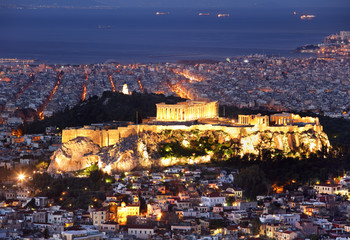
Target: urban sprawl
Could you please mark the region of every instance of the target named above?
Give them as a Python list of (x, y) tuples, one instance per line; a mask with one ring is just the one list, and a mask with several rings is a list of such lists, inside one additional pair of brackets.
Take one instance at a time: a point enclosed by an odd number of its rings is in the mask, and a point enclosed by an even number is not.
[[(229, 170), (222, 167), (192, 166), (174, 166), (161, 170), (144, 170), (114, 174), (108, 178), (103, 178), (106, 184), (91, 201), (87, 209), (79, 209), (71, 202), (73, 191), (67, 187), (61, 190), (58, 200), (38, 192), (30, 182), (33, 174), (45, 176), (47, 166), (40, 164), (42, 159), (48, 159), (61, 144), (61, 133), (53, 126), (47, 128), (45, 134), (23, 135), (16, 128), (25, 121), (33, 121), (36, 116), (42, 119), (95, 96), (100, 96), (106, 91), (129, 93), (136, 92), (175, 95), (192, 100), (204, 99), (218, 102), (223, 105), (280, 111), (307, 111), (332, 117), (349, 118), (350, 104), (350, 60), (346, 58), (314, 57), (310, 58), (290, 58), (253, 55), (228, 59), (224, 62), (210, 63), (168, 63), (123, 65), (109, 61), (102, 64), (76, 65), (57, 65), (38, 64), (29, 61), (3, 60), (0, 67), (0, 170), (9, 169), (16, 170), (24, 166), (33, 166), (31, 174), (18, 172), (15, 178), (9, 178), (0, 185), (0, 239), (81, 239), (201, 239), (205, 240), (265, 238), (282, 240), (303, 239), (319, 236), (329, 239), (350, 239), (350, 233), (348, 191), (350, 178), (346, 176), (326, 182), (301, 186), (292, 191), (288, 191), (277, 185), (270, 194), (258, 196), (254, 199), (245, 198), (245, 190), (237, 187), (234, 180), (240, 170)], [(32, 109), (34, 114), (19, 114), (20, 109)], [(82, 185), (79, 190), (89, 192), (94, 186)], [(50, 194), (51, 188), (47, 186), (46, 192)]]

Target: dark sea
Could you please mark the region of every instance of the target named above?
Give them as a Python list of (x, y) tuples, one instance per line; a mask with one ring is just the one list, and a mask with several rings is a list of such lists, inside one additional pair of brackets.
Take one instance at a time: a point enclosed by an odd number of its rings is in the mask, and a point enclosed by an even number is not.
[[(339, 8), (316, 8), (310, 9), (279, 9), (275, 8), (253, 9), (246, 8), (225, 10), (205, 9), (133, 9), (129, 8), (109, 10), (47, 9), (0, 9), (0, 58), (15, 58), (36, 59), (41, 62), (70, 64), (100, 63), (109, 60), (114, 60), (121, 63), (140, 63), (176, 61), (183, 59), (208, 59), (221, 60), (238, 55), (261, 54), (283, 56), (302, 56), (291, 52), (297, 47), (306, 44), (316, 44), (321, 42), (325, 36), (344, 30), (350, 30), (350, 18), (349, 9)], [(293, 11), (317, 15), (314, 19), (307, 21), (300, 20), (300, 15), (293, 15)], [(229, 17), (217, 18), (218, 13), (230, 14)], [(199, 16), (199, 12), (210, 13), (210, 16)], [(156, 15), (157, 11), (170, 14)]]

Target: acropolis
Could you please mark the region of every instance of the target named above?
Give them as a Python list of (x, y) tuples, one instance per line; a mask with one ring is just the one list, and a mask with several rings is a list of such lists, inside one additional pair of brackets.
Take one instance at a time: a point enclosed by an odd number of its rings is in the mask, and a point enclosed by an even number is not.
[[(161, 103), (157, 104), (157, 113), (156, 118), (151, 118), (144, 121), (145, 123), (135, 125), (131, 123), (122, 125), (118, 124), (96, 124), (79, 128), (68, 128), (63, 130), (62, 135), (62, 144), (78, 137), (87, 137), (100, 146), (103, 147), (114, 145), (122, 139), (147, 131), (156, 132), (160, 132), (167, 129), (172, 130), (178, 129), (189, 130), (197, 129), (204, 130), (220, 129), (231, 134), (233, 138), (242, 137), (242, 130), (249, 133), (268, 130), (272, 132), (301, 132), (310, 129), (319, 132), (323, 131), (322, 127), (319, 123), (318, 118), (308, 117), (301, 117), (298, 115), (287, 113), (274, 114), (270, 116), (263, 116), (259, 114), (255, 115), (238, 115), (238, 121), (226, 118), (219, 118), (218, 109), (218, 102), (196, 101), (188, 101), (175, 104), (169, 104)], [(195, 119), (199, 121), (194, 123)], [(205, 120), (211, 120), (210, 122)]]
[(58, 171), (78, 170), (88, 166), (93, 162), (97, 161), (100, 168), (105, 171), (123, 171), (130, 170), (138, 164), (148, 167), (155, 163), (161, 166), (169, 166), (173, 164), (188, 163), (208, 163), (213, 156), (210, 148), (206, 149), (207, 155), (198, 158), (194, 157), (170, 158), (153, 158), (149, 156), (158, 156), (155, 152), (159, 151), (159, 146), (170, 140), (178, 142), (185, 148), (189, 147), (189, 142), (201, 136), (213, 137), (222, 144), (235, 142), (239, 146), (239, 155), (251, 154), (255, 155), (259, 154), (258, 148), (282, 151), (285, 155), (296, 156), (301, 153), (310, 154), (330, 146), (328, 138), (319, 122), (319, 118), (309, 117), (301, 117), (295, 114), (287, 113), (273, 114), (269, 116), (255, 115), (239, 115), (237, 120), (218, 117), (218, 102), (196, 101), (189, 101), (171, 105), (163, 103), (157, 104), (157, 113), (156, 117), (145, 119), (142, 124), (124, 123), (118, 122), (107, 124), (95, 124), (78, 128), (68, 128), (63, 130), (62, 135), (63, 146), (54, 153), (49, 170), (53, 172)]

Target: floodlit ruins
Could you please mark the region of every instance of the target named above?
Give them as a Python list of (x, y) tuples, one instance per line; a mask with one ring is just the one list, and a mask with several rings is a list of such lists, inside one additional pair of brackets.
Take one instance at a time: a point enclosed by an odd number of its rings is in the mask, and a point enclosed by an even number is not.
[(218, 118), (219, 116), (218, 111), (219, 113), (219, 105), (217, 101), (213, 102), (201, 101), (188, 101), (170, 105), (171, 104), (160, 103), (156, 105), (157, 109), (157, 114), (156, 121), (187, 121), (196, 120), (202, 118)]
[[(303, 117), (289, 113), (281, 113), (268, 116), (256, 115), (238, 115), (238, 121), (225, 118), (220, 118), (218, 114), (218, 102), (188, 101), (172, 105), (163, 103), (157, 104), (157, 117), (148, 119), (141, 124), (124, 123), (98, 124), (77, 128), (64, 129), (62, 133), (62, 147), (55, 152), (52, 158), (52, 163), (49, 169), (50, 171), (70, 169), (76, 170), (96, 162), (100, 168), (109, 172), (117, 170), (129, 170), (137, 166), (149, 167), (155, 164), (166, 166), (182, 163), (200, 163), (209, 162), (213, 156), (211, 149), (202, 149), (207, 155), (197, 156), (164, 158), (154, 153), (160, 150), (158, 147), (173, 140), (179, 142), (183, 148), (191, 149), (190, 141), (198, 141), (202, 137), (208, 137), (221, 144), (227, 144), (231, 146), (233, 142), (239, 150), (235, 153), (242, 156), (246, 154), (258, 155), (262, 149), (278, 150), (287, 155), (300, 156), (301, 153), (305, 154), (314, 153), (330, 146), (328, 138), (319, 122), (319, 118), (309, 117)], [(88, 145), (89, 150), (83, 148)], [(70, 167), (63, 167), (65, 165)]]

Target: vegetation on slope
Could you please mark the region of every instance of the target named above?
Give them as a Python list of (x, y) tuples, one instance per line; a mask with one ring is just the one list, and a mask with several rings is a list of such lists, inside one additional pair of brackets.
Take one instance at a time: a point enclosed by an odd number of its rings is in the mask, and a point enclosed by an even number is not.
[[(41, 121), (36, 121), (30, 124), (24, 126), (24, 133), (30, 134), (33, 133), (41, 133), (45, 132), (45, 128), (49, 126), (55, 126), (61, 129), (68, 127), (74, 127), (88, 125), (94, 123), (99, 123), (115, 121), (129, 121), (141, 123), (144, 118), (156, 116), (156, 104), (163, 102), (170, 104), (174, 104), (181, 101), (186, 101), (178, 97), (172, 97), (174, 96), (166, 97), (161, 94), (148, 94), (134, 93), (131, 95), (125, 95), (121, 93), (105, 92), (100, 98), (94, 96), (70, 109), (68, 107), (62, 112), (57, 112), (53, 114), (54, 115)], [(139, 119), (135, 119), (137, 115)]]
[(90, 171), (89, 177), (63, 177), (55, 178), (46, 173), (42, 174), (34, 174), (32, 180), (28, 184), (35, 189), (40, 190), (40, 195), (53, 199), (55, 203), (59, 203), (62, 207), (69, 208), (80, 208), (87, 209), (88, 206), (101, 207), (101, 203), (105, 200), (106, 193), (112, 192), (112, 184), (115, 180), (113, 178), (99, 170)]

